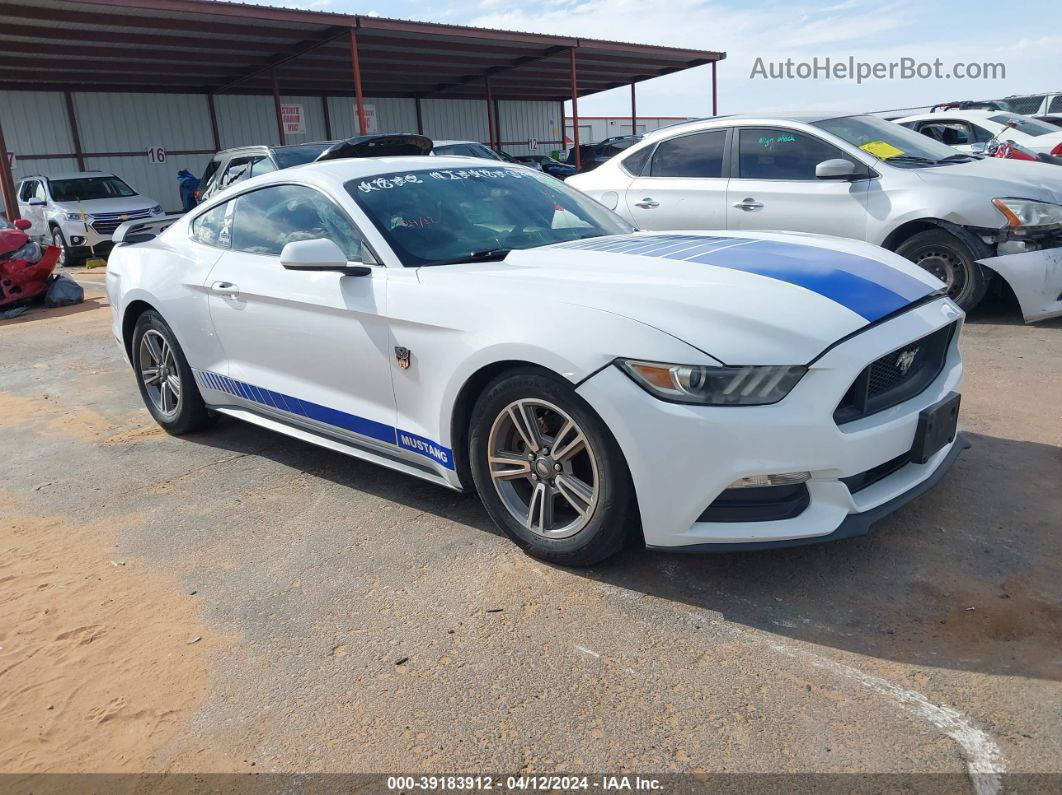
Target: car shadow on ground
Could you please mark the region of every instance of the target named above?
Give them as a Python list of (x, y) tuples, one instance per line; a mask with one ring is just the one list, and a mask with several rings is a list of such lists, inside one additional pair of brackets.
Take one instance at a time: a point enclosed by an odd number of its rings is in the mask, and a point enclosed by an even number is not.
[(27, 306), (25, 312), (13, 318), (4, 319), (0, 320), (0, 327), (31, 322), (37, 320), (52, 319), (76, 314), (108, 306), (103, 299), (93, 298), (86, 298), (83, 302), (69, 306), (54, 308), (46, 308), (43, 303), (34, 303)]
[[(979, 304), (967, 314), (967, 322), (975, 325), (984, 324), (1014, 326), (1020, 326), (1025, 325), (1018, 302), (1011, 289), (1003, 284), (990, 290)], [(1034, 327), (1048, 329), (1062, 329), (1062, 317), (1036, 322)]]
[[(1058, 517), (1062, 515), (1062, 457), (1057, 447), (970, 433), (973, 444), (936, 488), (881, 522), (866, 537), (797, 548), (755, 552), (690, 555), (647, 551), (635, 543), (613, 560), (589, 569), (562, 569), (571, 574), (668, 601), (754, 629), (847, 652), (914, 665), (1062, 680), (1062, 559), (1058, 543)], [(252, 426), (227, 420), (213, 432), (184, 438), (234, 452), (265, 456), (285, 466), (492, 534), (499, 534), (474, 495), (464, 495), (289, 438), (263, 432)]]

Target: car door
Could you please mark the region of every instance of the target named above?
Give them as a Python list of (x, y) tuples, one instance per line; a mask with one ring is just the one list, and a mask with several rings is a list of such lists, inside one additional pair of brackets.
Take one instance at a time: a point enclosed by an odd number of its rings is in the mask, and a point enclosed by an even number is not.
[(374, 267), (370, 275), (355, 277), (333, 272), (288, 271), (281, 266), (280, 253), (287, 242), (319, 238), (333, 239), (352, 261), (360, 261), (363, 240), (355, 225), (334, 201), (313, 187), (280, 183), (248, 192), (234, 198), (229, 247), (213, 268), (207, 286), (212, 320), (227, 363), (226, 378), (216, 379), (235, 405), (362, 444), (393, 449), (395, 442), (395, 405), (390, 372), (389, 330), (383, 314), (386, 294), (386, 268)]
[(31, 237), (38, 240), (44, 240), (48, 234), (44, 211), (47, 203), (44, 185), (42, 181), (35, 179), (27, 179), (22, 184), (17, 194), (19, 213), (21, 217), (31, 222), (31, 227), (26, 233)]
[(662, 141), (656, 146), (648, 162), (627, 188), (625, 199), (629, 216), (639, 228), (648, 230), (701, 229), (724, 229), (726, 221), (727, 177), (723, 175), (728, 129), (714, 129), (686, 134)]
[(746, 127), (735, 131), (731, 162), (731, 176), (727, 190), (727, 229), (794, 231), (833, 235), (864, 240), (866, 236), (868, 221), (867, 202), (871, 179), (845, 180), (820, 180), (815, 177), (816, 164), (829, 159), (846, 159), (854, 162), (864, 174), (871, 175), (866, 166), (836, 147), (806, 132), (780, 127)]

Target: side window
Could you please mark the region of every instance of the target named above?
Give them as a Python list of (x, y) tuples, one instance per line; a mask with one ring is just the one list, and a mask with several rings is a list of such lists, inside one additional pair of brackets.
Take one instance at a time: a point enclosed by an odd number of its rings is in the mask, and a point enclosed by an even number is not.
[(651, 144), (629, 155), (621, 160), (621, 165), (627, 172), (633, 176), (641, 176), (645, 166), (653, 149)]
[(250, 172), (251, 177), (257, 176), (277, 170), (276, 166), (273, 163), (268, 157), (259, 157), (252, 164)]
[(26, 180), (21, 187), (18, 198), (22, 201), (29, 201), (33, 196), (36, 185), (37, 184), (35, 180)]
[(213, 158), (208, 165), (200, 181), (201, 190), (206, 189), (209, 185), (212, 179), (216, 174), (221, 162), (220, 158)]
[(649, 174), (654, 177), (672, 177), (717, 178), (723, 175), (723, 155), (726, 136), (726, 130), (715, 130), (683, 136), (661, 142), (654, 152)]
[(970, 126), (972, 130), (974, 142), (982, 143), (986, 143), (994, 137), (993, 133), (986, 128), (980, 126), (972, 123)]
[(191, 226), (192, 237), (198, 242), (208, 245), (223, 248), (229, 248), (231, 240), (231, 201), (219, 205), (194, 219)]
[(923, 124), (919, 131), (923, 134), (949, 146), (967, 145), (974, 142), (975, 138), (970, 124), (964, 121), (954, 120), (941, 120)]
[(218, 187), (223, 189), (248, 177), (252, 161), (251, 157), (241, 157), (239, 158), (234, 158), (229, 162), (221, 176)]
[(829, 159), (852, 159), (836, 148), (811, 135), (793, 130), (765, 128), (747, 128), (740, 131), (739, 142), (739, 177), (747, 179), (783, 180), (814, 180), (816, 164)]
[(362, 236), (336, 204), (315, 189), (295, 185), (277, 185), (250, 192), (237, 198), (232, 235), (232, 249), (249, 253), (270, 256), (279, 256), (287, 242), (324, 238), (334, 241), (345, 253), (349, 261), (361, 261)]

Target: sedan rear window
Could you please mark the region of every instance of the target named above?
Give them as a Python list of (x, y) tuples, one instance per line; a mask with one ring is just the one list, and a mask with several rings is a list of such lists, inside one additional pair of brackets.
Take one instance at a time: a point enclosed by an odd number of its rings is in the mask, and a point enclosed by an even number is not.
[(1058, 133), (1058, 129), (1054, 126), (1036, 119), (1016, 114), (1006, 113), (1002, 113), (997, 115), (989, 117), (990, 121), (1009, 126), (1013, 125), (1018, 131), (1035, 137), (1046, 134)]

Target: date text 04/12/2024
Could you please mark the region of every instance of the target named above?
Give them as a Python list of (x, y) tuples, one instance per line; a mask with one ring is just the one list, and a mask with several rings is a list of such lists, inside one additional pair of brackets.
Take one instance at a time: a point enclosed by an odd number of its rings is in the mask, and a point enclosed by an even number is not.
[(617, 776), (607, 775), (598, 777), (582, 776), (535, 775), (513, 776), (452, 775), (448, 776), (389, 776), (387, 780), (387, 790), (400, 792), (421, 791), (439, 791), (443, 792), (496, 790), (503, 791), (575, 791), (584, 790), (660, 792), (664, 788), (658, 779), (623, 775)]

